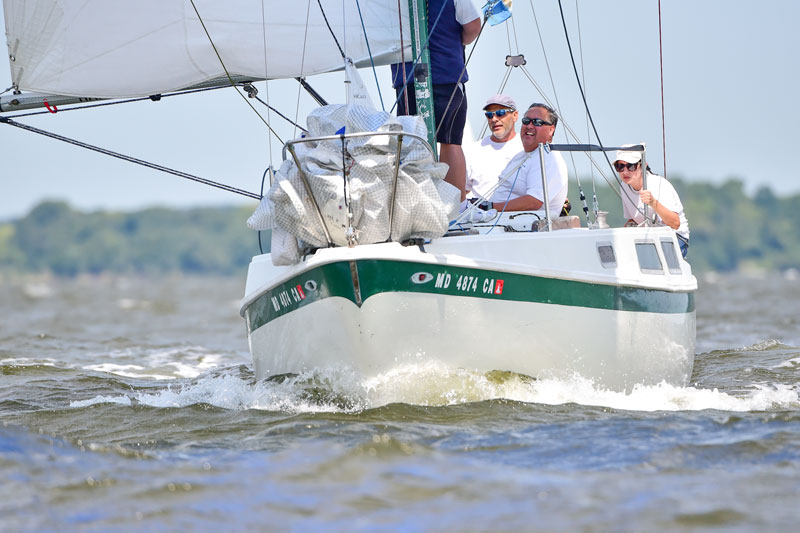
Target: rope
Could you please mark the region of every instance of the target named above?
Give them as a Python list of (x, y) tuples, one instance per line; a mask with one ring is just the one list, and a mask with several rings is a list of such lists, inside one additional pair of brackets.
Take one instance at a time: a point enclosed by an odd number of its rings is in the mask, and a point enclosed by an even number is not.
[[(603, 144), (601, 141), (589, 109), (585, 94), (580, 79), (575, 62), (574, 56), (569, 37), (562, 6), (561, 0), (558, 0), (562, 23), (573, 69), (576, 76), (576, 79), (588, 117), (595, 135), (598, 141), (598, 143), (602, 148)], [(606, 155), (607, 164), (611, 167), (611, 163)]]
[(662, 146), (663, 152), (664, 174), (665, 180), (667, 176), (666, 153), (665, 128), (664, 92), (663, 62), (662, 39), (662, 27), (661, 4), (661, 0), (658, 0), (658, 15), (659, 37), (659, 49), (660, 71), (661, 93), (661, 107), (662, 129)]
[[(551, 107), (555, 107), (539, 85), (524, 66), (520, 66), (521, 70), (543, 98), (544, 102)], [(609, 179), (604, 173), (602, 169), (596, 161), (587, 152), (587, 156), (590, 162), (598, 171), (615, 193), (619, 196), (620, 194), (613, 186), (612, 182)], [(577, 142), (579, 138), (568, 122), (562, 116), (559, 122), (563, 124), (565, 130), (569, 133), (568, 139), (570, 137)]]
[(385, 108), (381, 92), (373, 57), (370, 46), (365, 25), (363, 18), (359, 0), (356, 0), (356, 2), (364, 36), (373, 72), (375, 79), (377, 89), (381, 104), (382, 110), (385, 111)]
[[(58, 113), (75, 110), (94, 108), (141, 101), (147, 100), (158, 101), (149, 96), (143, 97), (89, 104), (66, 108), (59, 107)], [(229, 87), (225, 86), (211, 87), (195, 89), (159, 95), (159, 99), (175, 96), (182, 95), (211, 90), (215, 90)], [(23, 113), (12, 115), (9, 118), (16, 118), (41, 115), (46, 114), (52, 114), (49, 110)]]
[(278, 110), (262, 100), (258, 96), (254, 94), (252, 97), (267, 107), (271, 111), (275, 113), (282, 118), (297, 128), (298, 128), (307, 133), (307, 130), (284, 115)]
[[(594, 133), (601, 148), (603, 145), (592, 117), (577, 70), (571, 45), (563, 11), (562, 1), (558, 0), (562, 23), (566, 40), (568, 47), (572, 65), (580, 91), (585, 108)], [(614, 170), (606, 152), (602, 152), (608, 166), (612, 169), (612, 173), (619, 186), (619, 192), (616, 193), (622, 198), (623, 189), (621, 180)], [(626, 190), (625, 195), (628, 200), (632, 202), (634, 206), (638, 206), (638, 201), (634, 202)]]
[(337, 38), (330, 25), (324, 10), (321, 3), (321, 0), (317, 0), (318, 4), (324, 20), (328, 29), (336, 44), (343, 59), (346, 57), (344, 52)]
[[(194, 0), (190, 0), (194, 10), (197, 15), (198, 19), (201, 24), (216, 55), (231, 85), (236, 89), (236, 85), (222, 59), (215, 44), (214, 43), (196, 6)], [(249, 101), (247, 97), (242, 94), (238, 90), (236, 91), (253, 111), (282, 144), (283, 142), (279, 135), (272, 128), (268, 122), (263, 118)]]
[(24, 124), (15, 121), (7, 117), (0, 116), (0, 122), (64, 142), (83, 148), (94, 151), (156, 170), (171, 174), (240, 195), (258, 200), (262, 199), (260, 195), (224, 184), (206, 179), (149, 162), (92, 145)]

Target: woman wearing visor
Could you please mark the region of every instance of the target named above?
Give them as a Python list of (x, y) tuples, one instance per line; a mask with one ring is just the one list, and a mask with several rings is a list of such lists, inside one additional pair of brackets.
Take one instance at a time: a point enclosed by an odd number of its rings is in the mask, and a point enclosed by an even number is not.
[(689, 243), (689, 227), (680, 198), (674, 188), (665, 178), (652, 173), (647, 166), (647, 189), (643, 188), (643, 174), (641, 166), (641, 152), (620, 150), (616, 155), (614, 166), (622, 181), (621, 192), (624, 216), (627, 220), (627, 225), (638, 225), (644, 222), (644, 207), (648, 205), (649, 215), (656, 214), (656, 223), (661, 223), (670, 227), (676, 231), (682, 255), (686, 259)]

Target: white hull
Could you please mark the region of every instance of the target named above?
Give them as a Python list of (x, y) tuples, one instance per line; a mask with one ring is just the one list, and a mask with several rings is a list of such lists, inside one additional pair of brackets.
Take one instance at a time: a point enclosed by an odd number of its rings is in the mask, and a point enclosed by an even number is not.
[[(681, 261), (682, 272), (642, 273), (634, 251), (634, 242), (674, 239), (674, 233), (664, 228), (605, 230), (565, 230), (549, 233), (516, 233), (442, 238), (420, 248), (386, 244), (320, 250), (301, 264), (290, 267), (273, 267), (267, 255), (253, 258), (242, 312), (248, 320), (250, 345), (257, 377), (329, 367), (347, 367), (365, 376), (379, 375), (407, 362), (434, 360), (456, 367), (480, 371), (505, 370), (536, 377), (581, 375), (611, 389), (628, 389), (637, 383), (654, 384), (663, 380), (673, 384), (686, 385), (691, 375), (694, 360), (695, 316), (692, 293), (697, 287), (687, 263)], [(314, 291), (323, 293), (326, 282), (320, 267), (360, 263), (378, 260), (376, 269), (387, 277), (385, 290), (368, 289), (369, 280), (361, 279), (364, 301), (337, 295), (334, 288), (323, 298), (295, 303), (290, 294), (272, 306), (271, 311), (285, 305), (280, 314), (255, 328), (248, 309), (253, 302), (289, 279), (315, 278)], [(451, 285), (463, 278), (465, 289), (445, 290), (443, 277), (405, 286), (408, 271), (418, 273), (452, 271)], [(614, 244), (618, 267), (603, 267), (597, 256), (597, 242)], [(605, 304), (603, 296), (619, 289), (623, 303)], [(505, 279), (503, 299), (494, 298), (492, 283)], [(513, 294), (530, 282), (533, 292)], [(313, 295), (301, 288), (304, 298), (311, 300)], [(549, 289), (551, 296), (539, 295)], [(560, 253), (550, 253), (554, 245)]]

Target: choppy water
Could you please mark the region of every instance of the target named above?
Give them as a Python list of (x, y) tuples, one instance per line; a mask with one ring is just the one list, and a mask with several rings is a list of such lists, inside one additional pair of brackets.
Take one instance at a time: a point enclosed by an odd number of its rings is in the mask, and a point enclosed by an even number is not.
[(749, 277), (702, 277), (698, 300), (698, 354), (690, 387), (659, 386), (637, 388), (628, 394), (600, 390), (587, 381), (532, 381), (500, 374), (484, 375), (427, 364), (407, 368), (364, 382), (341, 370), (256, 383), (247, 351), (244, 323), (236, 312), (243, 279), (0, 279), (0, 530), (196, 530), (477, 531), (797, 530), (800, 477), (800, 281), (791, 273)]

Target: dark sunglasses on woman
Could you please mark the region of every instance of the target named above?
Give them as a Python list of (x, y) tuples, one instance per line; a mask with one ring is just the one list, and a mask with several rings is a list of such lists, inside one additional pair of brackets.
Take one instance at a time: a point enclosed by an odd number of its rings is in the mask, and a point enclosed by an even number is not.
[(640, 164), (639, 162), (635, 163), (627, 163), (615, 162), (614, 165), (616, 171), (621, 172), (624, 170), (632, 171), (638, 168)]

